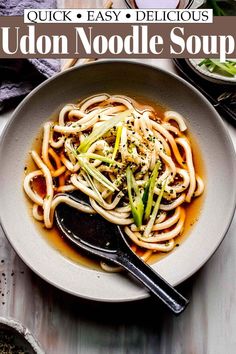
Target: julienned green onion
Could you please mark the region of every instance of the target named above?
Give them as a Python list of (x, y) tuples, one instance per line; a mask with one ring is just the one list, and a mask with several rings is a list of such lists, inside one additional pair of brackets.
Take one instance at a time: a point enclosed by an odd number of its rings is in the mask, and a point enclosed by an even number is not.
[(148, 220), (150, 216), (153, 203), (153, 199), (154, 191), (155, 186), (159, 172), (160, 164), (160, 159), (156, 164), (152, 172), (151, 176), (149, 180), (150, 181), (148, 191), (148, 197), (145, 210), (144, 219), (147, 220)]
[(91, 188), (97, 195), (97, 196), (99, 199), (101, 203), (103, 203), (103, 199), (100, 193), (94, 183), (91, 177), (88, 173), (85, 173), (84, 175), (85, 181), (86, 179)]
[(234, 77), (236, 74), (236, 61), (228, 60), (225, 62), (221, 62), (217, 59), (203, 59), (198, 65), (200, 66), (205, 65), (206, 68), (211, 72), (215, 72), (219, 71), (219, 73)]
[(91, 153), (82, 153), (80, 154), (76, 154), (79, 156), (77, 157), (86, 158), (100, 160), (100, 161), (105, 162), (111, 165), (117, 165), (118, 167), (122, 167), (123, 165), (123, 164), (116, 161), (113, 158), (111, 159), (105, 156), (97, 154)]
[(113, 161), (115, 159), (117, 152), (119, 148), (121, 138), (122, 130), (123, 129), (122, 125), (119, 125), (118, 123), (117, 130), (115, 144), (112, 157)]
[(155, 221), (157, 215), (159, 210), (160, 205), (165, 189), (167, 181), (168, 180), (165, 180), (162, 185), (162, 187), (160, 193), (156, 202), (150, 218), (148, 224), (147, 224), (143, 234), (144, 237), (148, 237), (150, 234)]
[[(131, 208), (132, 215), (135, 223), (137, 227), (140, 227), (142, 224), (143, 215), (144, 211), (144, 207), (141, 195), (139, 189), (132, 172), (129, 166), (126, 171), (127, 185), (129, 200)], [(132, 189), (134, 193), (134, 197), (133, 197), (132, 193)]]
[(144, 206), (147, 204), (149, 191), (150, 183), (150, 177), (146, 183), (144, 190), (144, 192), (142, 198), (142, 199)]
[(86, 152), (93, 143), (104, 135), (111, 129), (126, 118), (130, 114), (130, 110), (127, 110), (108, 120), (103, 123), (97, 128), (88, 136), (84, 139), (84, 140), (80, 145), (78, 149), (79, 152)]
[(99, 171), (93, 166), (82, 158), (78, 155), (77, 158), (80, 165), (84, 171), (99, 182), (108, 189), (113, 192), (116, 190), (119, 191), (119, 189), (112, 183)]

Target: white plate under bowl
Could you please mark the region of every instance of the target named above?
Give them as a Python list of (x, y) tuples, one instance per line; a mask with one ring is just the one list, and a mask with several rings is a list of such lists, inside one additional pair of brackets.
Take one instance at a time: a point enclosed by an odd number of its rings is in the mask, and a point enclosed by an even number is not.
[(191, 67), (192, 71), (193, 70), (199, 75), (206, 80), (210, 81), (214, 83), (221, 84), (225, 84), (236, 85), (236, 75), (233, 77), (226, 76), (213, 72), (208, 71), (206, 67), (204, 65), (200, 66), (199, 67), (199, 63), (204, 59), (186, 59), (187, 64)]
[(43, 124), (51, 114), (67, 103), (98, 93), (104, 92), (140, 96), (161, 104), (179, 112), (185, 117), (188, 128), (192, 132), (201, 148), (206, 169), (207, 180), (204, 201), (201, 214), (190, 235), (175, 251), (152, 266), (170, 283), (175, 286), (189, 277), (199, 269), (210, 257), (221, 243), (233, 217), (236, 193), (235, 184), (236, 179), (235, 162), (235, 156), (232, 143), (222, 121), (210, 104), (195, 88), (177, 76), (151, 66), (132, 62), (120, 61), (101, 61), (75, 68), (59, 74), (43, 83), (28, 95), (15, 111), (1, 138), (0, 151), (0, 163), (1, 167), (0, 182), (1, 189), (0, 206), (1, 223), (9, 241), (23, 261), (36, 273), (50, 283), (63, 290), (75, 295), (88, 299), (111, 302), (136, 300), (145, 298), (149, 296), (148, 292), (125, 274), (112, 274), (90, 269), (75, 263), (62, 255), (40, 234), (39, 229), (29, 215), (22, 186), (22, 182), (25, 163), (33, 141)]

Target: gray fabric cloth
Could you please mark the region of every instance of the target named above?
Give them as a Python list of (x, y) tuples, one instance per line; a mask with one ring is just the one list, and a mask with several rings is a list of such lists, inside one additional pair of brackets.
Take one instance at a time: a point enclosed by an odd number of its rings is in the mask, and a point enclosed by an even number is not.
[[(12, 106), (17, 103), (35, 87), (44, 80), (50, 77), (60, 70), (60, 64), (59, 60), (53, 59), (0, 59), (0, 110), (7, 107)], [(0, 0), (0, 16), (22, 15), (25, 8), (56, 8), (56, 0)]]
[(0, 15), (3, 16), (14, 16), (23, 15), (24, 8), (25, 9), (34, 9), (51, 8), (55, 8), (57, 7), (56, 0), (0, 0)]

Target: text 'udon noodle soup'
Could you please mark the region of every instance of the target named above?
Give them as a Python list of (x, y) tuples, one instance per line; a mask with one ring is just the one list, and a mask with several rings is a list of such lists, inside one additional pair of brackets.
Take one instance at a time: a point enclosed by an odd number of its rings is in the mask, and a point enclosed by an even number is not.
[[(175, 247), (175, 239), (183, 232), (186, 212), (185, 207), (203, 193), (204, 183), (195, 171), (191, 146), (186, 134), (187, 128), (183, 118), (179, 113), (172, 111), (166, 111), (163, 118), (158, 117), (158, 113), (150, 106), (142, 106), (128, 96), (101, 94), (87, 98), (78, 104), (67, 104), (60, 112), (57, 122), (45, 122), (44, 127), (43, 138), (40, 156), (35, 150), (31, 151), (31, 156), (37, 168), (26, 176), (24, 180), (24, 190), (33, 203), (32, 213), (35, 219), (44, 223), (45, 227), (49, 229), (53, 227), (55, 208), (61, 203), (65, 203), (85, 213), (97, 213), (112, 223), (123, 226), (134, 250), (138, 249), (143, 259), (147, 260), (154, 252), (169, 252)], [(91, 207), (86, 207), (70, 199), (66, 193), (76, 190), (88, 195)], [(34, 180), (39, 178), (43, 179), (45, 186), (45, 193), (39, 193), (34, 187)]]

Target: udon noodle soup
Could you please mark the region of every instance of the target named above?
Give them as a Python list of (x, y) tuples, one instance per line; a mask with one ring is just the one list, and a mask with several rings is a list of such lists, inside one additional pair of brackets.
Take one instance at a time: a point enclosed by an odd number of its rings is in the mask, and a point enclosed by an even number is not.
[[(146, 261), (153, 253), (164, 252), (169, 253), (175, 246), (175, 240), (183, 231), (185, 226), (186, 206), (203, 193), (204, 187), (203, 181), (195, 170), (191, 145), (187, 133), (187, 129), (184, 119), (179, 113), (167, 110), (161, 118), (153, 106), (143, 106), (128, 96), (100, 94), (88, 98), (77, 104), (68, 104), (61, 109), (57, 121), (45, 122), (43, 130), (43, 138), (39, 153), (35, 150), (30, 152), (36, 168), (25, 176), (24, 183), (25, 192), (33, 203), (32, 212), (34, 218), (44, 224), (45, 228), (50, 229), (54, 226), (54, 213), (56, 208), (60, 203), (64, 203), (85, 213), (97, 213), (110, 222), (122, 226), (134, 250)], [(87, 195), (91, 206), (87, 207), (70, 199), (67, 194), (75, 189)], [(34, 186), (34, 181), (41, 178), (45, 185), (45, 193), (40, 193)]]

